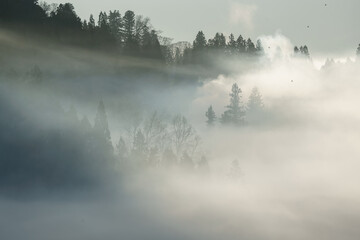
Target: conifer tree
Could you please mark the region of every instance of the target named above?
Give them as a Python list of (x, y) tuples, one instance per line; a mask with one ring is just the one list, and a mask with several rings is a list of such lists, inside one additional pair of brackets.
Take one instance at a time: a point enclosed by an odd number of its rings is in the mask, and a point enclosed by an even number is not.
[(232, 87), (231, 93), (229, 94), (230, 98), (230, 104), (226, 107), (227, 109), (222, 116), (221, 121), (224, 124), (232, 124), (238, 126), (244, 123), (245, 111), (244, 111), (242, 106), (241, 105), (241, 95), (242, 91), (235, 82)]
[(254, 54), (256, 52), (256, 48), (254, 44), (250, 38), (248, 38), (248, 40), (246, 42), (246, 52), (250, 54)]
[(252, 90), (251, 94), (250, 94), (247, 106), (248, 112), (257, 112), (263, 109), (263, 102), (262, 97), (257, 87), (254, 87)]
[(258, 55), (260, 55), (264, 54), (264, 49), (262, 43), (260, 39), (258, 39), (256, 45), (256, 51)]
[(228, 47), (230, 54), (234, 54), (236, 50), (237, 41), (236, 43), (235, 38), (233, 34), (231, 33), (229, 37)]
[(246, 42), (242, 36), (241, 34), (237, 39), (236, 42), (237, 49), (239, 53), (244, 53), (246, 50)]
[(111, 138), (108, 123), (106, 111), (105, 106), (102, 100), (99, 103), (96, 116), (94, 125), (94, 129), (97, 133), (98, 134), (106, 140), (106, 143), (111, 144)]
[(210, 126), (214, 125), (214, 124), (216, 120), (216, 115), (214, 111), (212, 106), (210, 106), (205, 114), (205, 115), (207, 118), (207, 124)]
[(119, 11), (115, 10), (116, 11), (110, 11), (109, 14), (108, 19), (110, 31), (119, 43), (121, 43), (122, 39), (122, 35), (121, 30), (123, 26), (123, 21), (121, 17), (121, 15)]
[(201, 31), (199, 31), (196, 37), (196, 38), (193, 43), (193, 48), (195, 51), (198, 50), (202, 50), (206, 48), (207, 44), (207, 43), (204, 33)]

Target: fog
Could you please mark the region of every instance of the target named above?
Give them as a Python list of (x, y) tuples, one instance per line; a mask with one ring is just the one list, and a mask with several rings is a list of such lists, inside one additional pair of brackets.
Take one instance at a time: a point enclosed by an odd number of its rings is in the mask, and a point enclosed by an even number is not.
[[(26, 239), (247, 239), (357, 239), (360, 234), (357, 224), (360, 220), (359, 160), (360, 122), (359, 102), (360, 76), (359, 60), (352, 55), (347, 59), (326, 60), (329, 56), (317, 56), (313, 59), (295, 58), (292, 53), (294, 45), (284, 35), (261, 36), (266, 54), (255, 63), (218, 61), (218, 65), (227, 65), (230, 73), (204, 76), (201, 69), (186, 67), (163, 73), (156, 63), (146, 63), (128, 58), (116, 59), (110, 56), (74, 48), (57, 51), (57, 47), (42, 46), (33, 54), (34, 45), (8, 39), (8, 34), (2, 39), (31, 56), (13, 60), (19, 63), (17, 81), (8, 82), (11, 60), (3, 65), (1, 79), (1, 149), (0, 220), (0, 238), (9, 240)], [(120, 136), (133, 145), (130, 133), (136, 129), (146, 129), (147, 120), (155, 111), (159, 114), (162, 124), (171, 130), (173, 115), (180, 114), (185, 116), (201, 140), (192, 157), (196, 167), (190, 170), (177, 167), (135, 167), (130, 163), (123, 164), (116, 151)], [(229, 92), (235, 82), (242, 90), (242, 103), (246, 104), (253, 87), (258, 87), (265, 107), (256, 120), (246, 117), (244, 127), (223, 126), (218, 122), (212, 127), (206, 125), (205, 111), (212, 105), (219, 119), (229, 103)], [(103, 141), (91, 140), (102, 151), (88, 150), (88, 142), (83, 141), (84, 127), (76, 124), (86, 116), (91, 126), (95, 125), (99, 100), (105, 105), (114, 154), (109, 154)], [(34, 86), (25, 74), (35, 64), (42, 68), (44, 82)], [(140, 74), (122, 74), (118, 67), (124, 64), (154, 70)], [(210, 168), (203, 172), (200, 167), (201, 156), (206, 156)], [(164, 83), (167, 78), (187, 80), (183, 82)], [(100, 133), (94, 133), (91, 138), (100, 139)]]

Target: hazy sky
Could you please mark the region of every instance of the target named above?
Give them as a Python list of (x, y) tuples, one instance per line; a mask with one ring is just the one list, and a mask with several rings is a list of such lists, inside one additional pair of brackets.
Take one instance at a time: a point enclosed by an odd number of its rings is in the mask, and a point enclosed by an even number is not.
[(360, 21), (360, 16), (358, 12), (360, 5), (360, 0), (255, 0), (251, 1), (237, 0), (181, 0), (104, 0), (100, 1), (66, 0), (73, 3), (79, 15), (83, 18), (88, 18), (91, 12), (95, 15), (102, 10), (119, 9), (122, 13), (129, 9), (138, 14), (150, 17), (154, 26), (163, 32), (164, 36), (170, 37), (177, 41), (185, 40), (192, 41), (198, 30), (203, 30), (208, 38), (212, 37), (217, 32), (228, 34), (232, 32), (236, 35), (242, 34), (243, 36), (255, 38), (264, 34), (274, 34), (279, 31), (290, 39), (296, 45), (307, 44), (311, 52), (337, 54), (354, 51), (360, 41), (360, 31), (357, 25)]

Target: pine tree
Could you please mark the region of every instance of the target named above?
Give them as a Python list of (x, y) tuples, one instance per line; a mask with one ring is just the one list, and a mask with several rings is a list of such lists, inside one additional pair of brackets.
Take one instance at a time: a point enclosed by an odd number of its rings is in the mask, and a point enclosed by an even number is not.
[(134, 38), (135, 24), (135, 15), (133, 11), (126, 11), (123, 18), (123, 26), (124, 36), (126, 40), (129, 40)]
[(233, 124), (237, 126), (238, 126), (244, 123), (244, 120), (245, 112), (240, 104), (241, 104), (241, 95), (242, 91), (241, 90), (235, 82), (232, 87), (231, 93), (229, 94), (230, 98), (230, 104), (225, 107), (229, 110), (226, 110), (222, 116), (221, 121), (224, 124)]
[(298, 55), (300, 51), (298, 47), (296, 45), (294, 48), (294, 54), (297, 55)]
[(122, 42), (122, 35), (121, 30), (123, 26), (123, 21), (121, 17), (121, 15), (119, 11), (115, 10), (116, 11), (110, 11), (109, 14), (108, 19), (110, 30), (110, 31), (114, 37), (115, 35), (115, 37), (119, 44), (120, 43)]
[(196, 37), (196, 38), (193, 43), (193, 48), (195, 51), (198, 50), (202, 50), (206, 48), (207, 44), (207, 43), (204, 33), (201, 31), (199, 31)]
[(213, 48), (214, 49), (225, 49), (226, 47), (226, 40), (225, 36), (221, 33), (216, 33), (214, 38), (209, 40), (209, 46)]
[(181, 64), (182, 57), (181, 54), (180, 50), (177, 46), (176, 48), (174, 60), (174, 63), (177, 64)]
[(235, 38), (233, 34), (231, 33), (229, 37), (228, 47), (230, 54), (234, 54), (236, 50), (237, 41), (236, 43)]
[(123, 138), (121, 136), (118, 143), (116, 146), (117, 154), (120, 160), (121, 161), (123, 162), (127, 160), (129, 152), (128, 153), (128, 149), (126, 144)]
[(264, 54), (264, 49), (262, 43), (260, 39), (258, 39), (256, 45), (256, 51), (258, 55), (260, 55)]
[(214, 125), (214, 124), (216, 120), (216, 115), (214, 111), (212, 106), (210, 106), (205, 114), (205, 115), (207, 118), (207, 124), (210, 126)]
[(92, 14), (91, 14), (89, 19), (89, 23), (88, 26), (90, 31), (93, 31), (95, 28), (96, 27), (95, 20)]
[(70, 3), (66, 3), (64, 4), (60, 4), (57, 9), (56, 11), (51, 14), (52, 21), (54, 22), (56, 26), (60, 26), (63, 28), (65, 27), (71, 29), (75, 29), (80, 30), (82, 27), (82, 22), (80, 18), (76, 13), (74, 9), (74, 6)]
[(264, 105), (263, 104), (262, 97), (257, 87), (254, 87), (249, 97), (248, 104), (247, 103), (248, 112), (258, 112), (262, 110)]
[(237, 49), (239, 53), (244, 53), (246, 50), (246, 42), (242, 36), (241, 34), (237, 39), (236, 42)]
[(125, 53), (132, 55), (137, 55), (139, 52), (139, 42), (135, 34), (135, 16), (134, 12), (130, 11), (126, 11), (124, 15), (123, 20), (123, 29), (124, 45), (124, 49)]
[(256, 48), (254, 44), (250, 38), (248, 38), (248, 40), (246, 42), (246, 52), (249, 54), (254, 54), (256, 52)]
[(104, 29), (108, 27), (108, 17), (106, 13), (107, 12), (100, 12), (98, 20), (98, 26), (102, 29)]
[(304, 46), (300, 46), (300, 47), (297, 52), (296, 46), (294, 50), (295, 53), (299, 53), (301, 54), (300, 56), (308, 58), (310, 58), (310, 54), (307, 46), (305, 44)]
[(264, 106), (263, 102), (262, 97), (258, 89), (259, 88), (254, 87), (249, 97), (249, 99), (247, 105), (247, 119), (250, 124), (256, 124), (261, 123), (264, 118)]
[(145, 163), (145, 162), (147, 159), (147, 148), (145, 138), (141, 130), (138, 130), (134, 138), (133, 144), (132, 155), (133, 160), (137, 163)]
[(310, 54), (307, 46), (305, 45), (303, 48), (302, 53), (305, 57), (309, 58), (310, 56)]
[(111, 144), (111, 138), (108, 123), (105, 106), (102, 100), (99, 103), (95, 120), (94, 129), (100, 137), (102, 137), (105, 139), (106, 143)]

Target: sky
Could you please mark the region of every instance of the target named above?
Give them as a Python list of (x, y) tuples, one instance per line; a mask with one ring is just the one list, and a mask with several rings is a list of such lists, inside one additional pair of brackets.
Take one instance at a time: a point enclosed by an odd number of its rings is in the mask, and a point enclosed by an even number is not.
[(357, 12), (360, 7), (360, 0), (255, 0), (251, 1), (233, 0), (156, 0), (105, 0), (99, 1), (67, 0), (74, 4), (77, 13), (83, 18), (88, 18), (92, 12), (95, 16), (102, 10), (119, 10), (123, 13), (127, 10), (132, 10), (137, 14), (150, 17), (153, 25), (157, 29), (162, 31), (162, 35), (175, 39), (172, 41), (193, 41), (198, 30), (203, 30), (207, 38), (213, 37), (217, 31), (228, 35), (232, 33), (237, 36), (241, 34), (246, 37), (256, 38), (262, 35), (272, 35), (280, 33), (288, 37), (294, 45), (308, 45), (313, 54), (346, 55), (353, 54), (360, 41), (360, 32), (355, 24), (360, 22), (360, 16)]

